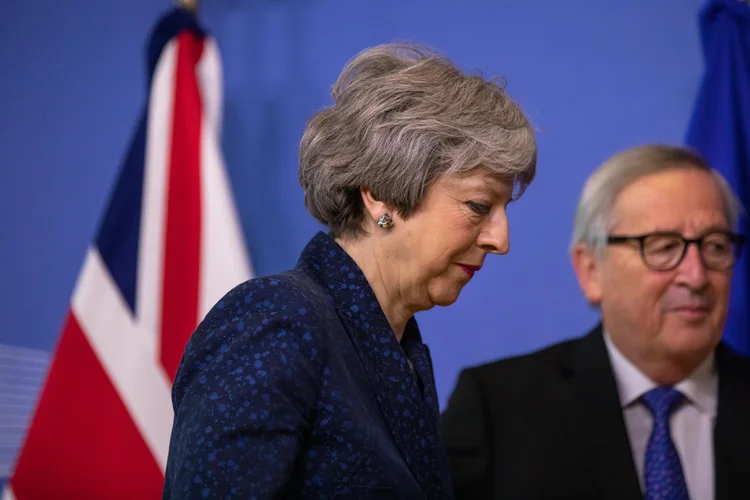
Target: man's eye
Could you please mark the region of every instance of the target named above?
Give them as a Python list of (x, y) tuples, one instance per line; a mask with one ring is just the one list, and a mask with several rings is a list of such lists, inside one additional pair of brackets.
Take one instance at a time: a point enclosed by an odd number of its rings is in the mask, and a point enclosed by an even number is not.
[(471, 210), (477, 214), (482, 215), (489, 213), (490, 209), (488, 205), (476, 202), (470, 201), (466, 203)]

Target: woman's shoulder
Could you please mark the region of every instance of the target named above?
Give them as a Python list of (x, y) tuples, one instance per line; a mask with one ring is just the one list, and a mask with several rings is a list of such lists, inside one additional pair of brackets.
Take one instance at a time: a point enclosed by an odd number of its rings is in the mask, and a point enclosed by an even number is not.
[(321, 314), (334, 311), (332, 304), (319, 283), (307, 275), (296, 270), (290, 270), (275, 274), (252, 278), (238, 285), (222, 297), (214, 306), (207, 316), (213, 315), (220, 316), (245, 316), (252, 318), (257, 314), (259, 319), (268, 315), (303, 316)]
[(217, 333), (227, 330), (239, 330), (256, 336), (266, 330), (280, 329), (309, 332), (319, 329), (319, 326), (336, 316), (335, 308), (319, 284), (309, 276), (296, 270), (292, 270), (250, 279), (236, 286), (221, 298), (208, 313), (196, 332), (203, 330)]
[(198, 375), (212, 372), (223, 374), (225, 369), (234, 370), (262, 366), (262, 371), (268, 377), (282, 369), (298, 376), (317, 378), (324, 365), (332, 322), (338, 321), (335, 309), (327, 300), (321, 288), (309, 277), (295, 270), (248, 280), (232, 289), (214, 305), (190, 337), (175, 382), (174, 396), (179, 400)]
[(236, 286), (219, 299), (205, 316), (191, 336), (186, 349), (185, 359), (211, 359), (223, 350), (231, 348), (260, 349), (290, 347), (296, 350), (311, 350), (320, 351), (324, 348), (332, 322), (339, 321), (335, 308), (319, 285), (311, 277), (293, 270), (250, 279)]

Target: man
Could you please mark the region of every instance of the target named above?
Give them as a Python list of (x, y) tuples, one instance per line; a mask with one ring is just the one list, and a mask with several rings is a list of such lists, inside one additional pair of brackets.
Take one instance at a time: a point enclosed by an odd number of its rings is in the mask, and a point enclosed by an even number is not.
[(720, 343), (730, 296), (731, 272), (744, 238), (734, 233), (741, 207), (725, 180), (698, 155), (683, 148), (654, 145), (627, 150), (609, 159), (588, 180), (578, 205), (571, 251), (572, 263), (585, 298), (601, 310), (602, 323), (582, 338), (562, 342), (534, 353), (498, 361), (462, 371), (441, 422), (457, 498), (538, 499), (629, 499), (720, 500), (750, 498), (750, 362)]

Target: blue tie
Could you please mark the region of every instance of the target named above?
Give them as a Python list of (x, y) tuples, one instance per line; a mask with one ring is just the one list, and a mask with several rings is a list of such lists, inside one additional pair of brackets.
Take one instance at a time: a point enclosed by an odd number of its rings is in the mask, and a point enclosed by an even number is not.
[(670, 432), (669, 419), (671, 415), (684, 399), (683, 394), (671, 387), (659, 387), (648, 392), (641, 397), (643, 401), (653, 415), (653, 429), (646, 449), (644, 473), (645, 485), (645, 500), (690, 500), (679, 456), (672, 440)]

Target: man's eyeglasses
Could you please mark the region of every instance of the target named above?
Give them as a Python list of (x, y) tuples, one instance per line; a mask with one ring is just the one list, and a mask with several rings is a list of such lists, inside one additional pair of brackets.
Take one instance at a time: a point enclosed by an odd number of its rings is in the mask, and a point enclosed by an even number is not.
[(676, 268), (683, 260), (690, 244), (697, 244), (702, 262), (706, 268), (716, 271), (725, 271), (733, 267), (745, 241), (745, 237), (728, 231), (719, 230), (709, 232), (698, 238), (689, 239), (676, 232), (655, 232), (646, 234), (630, 236), (624, 235), (610, 235), (607, 240), (608, 244), (624, 244), (634, 242), (639, 243), (641, 256), (644, 263), (649, 269), (657, 271), (668, 271)]

